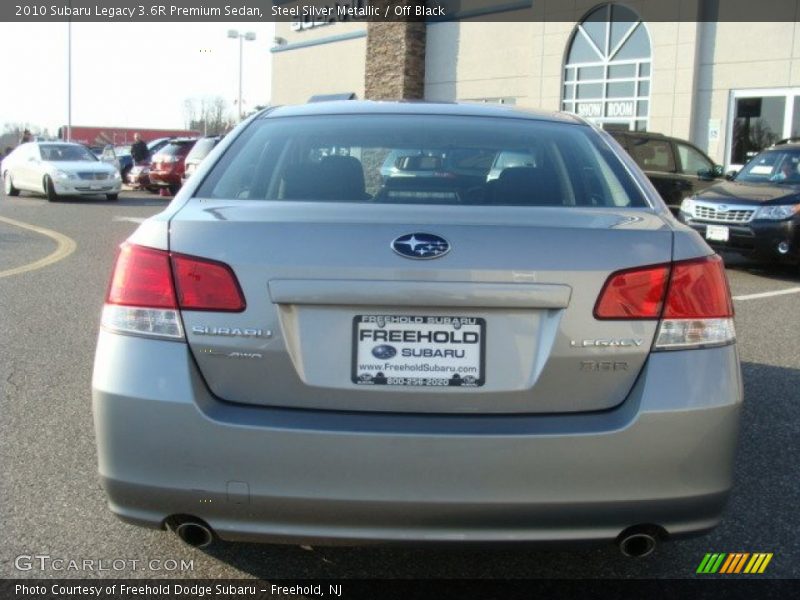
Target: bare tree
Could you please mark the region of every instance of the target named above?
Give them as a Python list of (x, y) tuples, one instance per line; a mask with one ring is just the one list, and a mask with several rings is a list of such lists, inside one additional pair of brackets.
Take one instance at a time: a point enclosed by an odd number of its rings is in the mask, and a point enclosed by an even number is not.
[(230, 115), (230, 111), (225, 99), (219, 96), (190, 98), (184, 100), (184, 112), (187, 128), (199, 131), (206, 135), (218, 135), (226, 132), (234, 125), (234, 121)]
[(0, 152), (7, 147), (14, 147), (19, 143), (25, 130), (29, 130), (35, 138), (49, 139), (50, 135), (48, 130), (39, 126), (31, 124), (27, 122), (12, 122), (3, 124), (3, 131), (0, 135)]
[(195, 100), (191, 98), (185, 98), (183, 105), (184, 121), (186, 129), (192, 129), (192, 124), (196, 121), (196, 117), (197, 113)]

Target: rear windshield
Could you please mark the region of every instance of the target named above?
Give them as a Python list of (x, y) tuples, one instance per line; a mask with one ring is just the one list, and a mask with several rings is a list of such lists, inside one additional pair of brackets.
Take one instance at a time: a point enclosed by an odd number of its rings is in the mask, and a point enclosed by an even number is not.
[(174, 155), (187, 154), (191, 148), (194, 143), (193, 141), (191, 142), (171, 142), (167, 144), (158, 150), (158, 154), (165, 155)]
[(218, 138), (202, 138), (196, 142), (189, 154), (187, 155), (187, 159), (201, 159), (205, 158), (216, 145), (218, 141)]
[(648, 205), (616, 156), (590, 127), (533, 120), (449, 116), (369, 115), (269, 118), (255, 121), (229, 148), (198, 189), (197, 196), (207, 198), (294, 201), (320, 201), (410, 204), (460, 204), (483, 205), (644, 207)]

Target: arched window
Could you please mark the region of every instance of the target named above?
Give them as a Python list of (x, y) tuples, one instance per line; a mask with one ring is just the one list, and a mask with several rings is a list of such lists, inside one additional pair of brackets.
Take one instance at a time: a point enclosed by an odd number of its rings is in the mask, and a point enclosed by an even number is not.
[(603, 126), (610, 124), (622, 125), (634, 130), (646, 130), (649, 112), (651, 69), (651, 47), (650, 38), (645, 25), (634, 11), (626, 7), (613, 4), (607, 4), (594, 9), (576, 28), (572, 35), (565, 61), (562, 95), (562, 109), (579, 115)]

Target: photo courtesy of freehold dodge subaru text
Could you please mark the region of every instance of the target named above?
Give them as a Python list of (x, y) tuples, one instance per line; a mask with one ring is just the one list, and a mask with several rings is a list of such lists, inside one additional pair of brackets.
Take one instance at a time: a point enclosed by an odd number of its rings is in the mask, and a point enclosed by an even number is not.
[[(706, 531), (718, 525), (728, 496), (742, 395), (731, 299), (721, 260), (694, 231), (676, 221), (640, 170), (609, 135), (574, 116), (477, 105), (341, 101), (264, 110), (241, 125), (216, 147), (167, 210), (144, 222), (120, 249), (106, 299), (94, 370), (93, 391), (100, 474), (113, 512), (130, 523), (175, 530), (188, 543), (204, 547), (216, 540), (306, 543), (397, 541), (615, 541), (625, 555), (647, 555), (663, 540)], [(524, 166), (508, 166), (489, 176), (498, 157), (525, 156)], [(216, 501), (197, 504), (197, 489)]]

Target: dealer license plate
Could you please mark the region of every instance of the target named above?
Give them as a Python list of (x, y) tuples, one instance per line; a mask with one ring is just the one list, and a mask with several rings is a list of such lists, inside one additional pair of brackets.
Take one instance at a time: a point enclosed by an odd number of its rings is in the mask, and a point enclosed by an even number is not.
[(708, 225), (706, 229), (706, 239), (714, 241), (720, 241), (725, 242), (729, 241), (729, 228), (725, 226)]
[(482, 386), (485, 381), (485, 320), (481, 318), (452, 316), (359, 315), (354, 318), (353, 333), (352, 382), (359, 385), (440, 386), (458, 386), (475, 387)]

